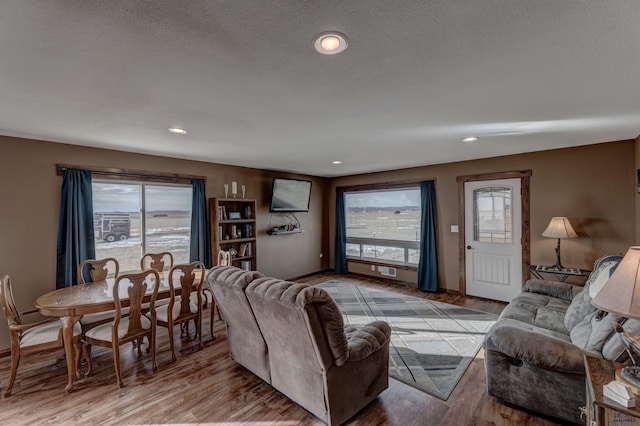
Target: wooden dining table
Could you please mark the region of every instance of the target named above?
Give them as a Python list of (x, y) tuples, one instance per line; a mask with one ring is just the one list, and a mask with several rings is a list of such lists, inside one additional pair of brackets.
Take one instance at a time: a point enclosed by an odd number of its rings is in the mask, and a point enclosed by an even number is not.
[[(77, 285), (56, 290), (45, 294), (36, 299), (35, 306), (41, 314), (46, 316), (59, 317), (62, 324), (62, 330), (68, 375), (68, 383), (64, 390), (70, 393), (73, 389), (75, 379), (77, 374), (75, 362), (75, 351), (73, 343), (73, 332), (74, 326), (83, 315), (115, 310), (115, 301), (113, 295), (113, 287), (116, 279), (109, 278), (105, 280), (82, 285)], [(169, 281), (161, 273), (161, 280), (156, 300), (170, 298)], [(125, 289), (120, 289), (119, 296), (122, 306), (128, 306), (128, 295)], [(153, 286), (149, 285), (144, 301), (149, 302), (153, 290)], [(182, 291), (178, 283), (175, 288), (177, 296)], [(205, 280), (203, 288), (207, 285)]]

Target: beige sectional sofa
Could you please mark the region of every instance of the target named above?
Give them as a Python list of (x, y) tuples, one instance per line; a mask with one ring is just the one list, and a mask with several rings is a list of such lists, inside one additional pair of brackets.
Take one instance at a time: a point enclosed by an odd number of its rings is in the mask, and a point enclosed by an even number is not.
[(324, 290), (307, 285), (268, 278), (257, 272), (250, 272), (227, 266), (217, 266), (208, 273), (207, 279), (226, 324), (231, 357), (295, 402), (328, 424), (337, 425), (348, 420), (388, 387), (388, 374), (390, 327), (385, 321), (375, 321), (359, 328), (351, 327), (345, 328), (342, 315), (334, 301)]

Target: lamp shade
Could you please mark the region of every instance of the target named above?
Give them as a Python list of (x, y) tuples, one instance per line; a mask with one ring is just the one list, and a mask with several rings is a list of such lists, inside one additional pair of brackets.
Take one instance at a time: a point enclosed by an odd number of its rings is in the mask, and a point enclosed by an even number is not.
[(553, 217), (545, 230), (542, 234), (543, 237), (554, 238), (576, 238), (578, 237), (576, 233), (569, 222), (568, 218), (564, 217)]
[(598, 308), (608, 312), (618, 314), (625, 317), (640, 319), (640, 246), (629, 247), (629, 249), (609, 279), (598, 293), (592, 300), (592, 304)]

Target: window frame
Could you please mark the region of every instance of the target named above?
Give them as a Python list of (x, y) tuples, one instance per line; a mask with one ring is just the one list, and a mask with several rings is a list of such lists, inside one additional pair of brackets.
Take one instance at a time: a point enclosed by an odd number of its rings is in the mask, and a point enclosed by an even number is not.
[[(62, 174), (66, 168), (72, 168), (88, 170), (92, 171), (92, 183), (107, 183), (129, 185), (137, 185), (139, 188), (139, 195), (140, 209), (137, 211), (140, 216), (140, 258), (147, 250), (147, 238), (146, 225), (147, 219), (145, 214), (146, 210), (144, 207), (146, 194), (145, 188), (148, 186), (166, 186), (179, 187), (192, 190), (193, 186), (192, 179), (207, 179), (201, 176), (195, 176), (172, 174), (122, 169), (102, 168), (95, 168), (72, 166), (57, 164), (56, 169), (58, 173)], [(189, 242), (187, 245), (187, 251), (191, 243), (191, 236), (189, 232)], [(192, 204), (188, 206), (192, 216), (193, 199)]]
[[(418, 263), (409, 263), (409, 250), (413, 249), (419, 251), (421, 240), (413, 241), (346, 236), (346, 245), (355, 244), (359, 246), (360, 257), (349, 255), (345, 247), (347, 261), (357, 263), (372, 265), (388, 265), (401, 269), (417, 271), (418, 267)], [(368, 192), (379, 192), (399, 190), (416, 190), (420, 191), (420, 181), (405, 181), (401, 182), (353, 186), (347, 187), (343, 187), (345, 198), (349, 193)], [(386, 259), (366, 257), (363, 256), (363, 245), (390, 247), (399, 248), (404, 250), (404, 261), (397, 261)], [(423, 211), (423, 207), (420, 203), (420, 215), (422, 218)], [(345, 199), (345, 218), (347, 218), (347, 208)]]
[[(138, 198), (139, 202), (139, 208), (137, 211), (139, 215), (140, 227), (140, 242), (139, 246), (140, 252), (140, 258), (148, 251), (147, 246), (148, 239), (146, 226), (147, 222), (145, 205), (147, 196), (146, 191), (147, 187), (176, 187), (191, 190), (193, 185), (182, 180), (177, 182), (173, 179), (168, 179), (165, 182), (158, 178), (150, 179), (135, 179), (131, 176), (121, 176), (113, 177), (109, 175), (105, 175), (99, 174), (97, 177), (92, 179), (92, 184), (98, 184), (105, 183), (117, 185), (134, 185), (138, 186), (139, 190)], [(193, 215), (192, 204), (189, 207), (190, 215)], [(189, 250), (191, 236), (189, 231), (189, 243), (186, 245)], [(98, 246), (95, 251), (99, 251)], [(122, 272), (128, 272), (123, 270)]]

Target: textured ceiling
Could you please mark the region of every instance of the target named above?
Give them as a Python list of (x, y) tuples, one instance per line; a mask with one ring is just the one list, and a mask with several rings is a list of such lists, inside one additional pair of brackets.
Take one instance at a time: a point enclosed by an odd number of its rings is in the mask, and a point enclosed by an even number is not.
[[(635, 138), (640, 132), (640, 0), (430, 0), (266, 1), (262, 0), (194, 1), (17, 0), (0, 2), (0, 134), (321, 176), (337, 176)], [(312, 49), (313, 35), (328, 30), (342, 31), (351, 41), (347, 51), (333, 56), (321, 56)], [(166, 132), (173, 125), (189, 130), (183, 137)], [(475, 145), (460, 142), (468, 134), (481, 137)]]

